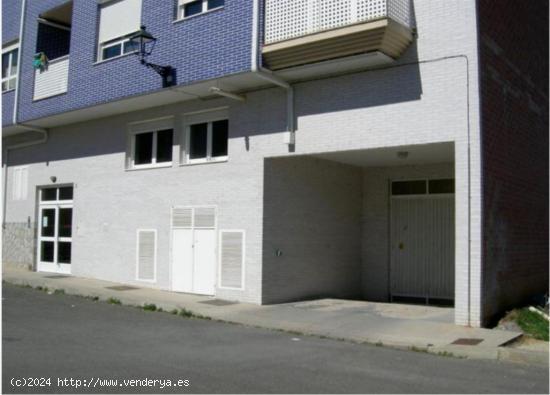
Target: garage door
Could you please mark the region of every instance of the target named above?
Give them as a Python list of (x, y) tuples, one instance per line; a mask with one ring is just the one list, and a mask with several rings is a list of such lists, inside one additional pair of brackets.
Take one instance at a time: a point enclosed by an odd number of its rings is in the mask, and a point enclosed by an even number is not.
[(421, 298), (427, 303), (438, 300), (454, 300), (454, 182), (450, 179), (399, 181), (392, 183), (391, 210), (391, 292), (392, 300), (399, 298)]

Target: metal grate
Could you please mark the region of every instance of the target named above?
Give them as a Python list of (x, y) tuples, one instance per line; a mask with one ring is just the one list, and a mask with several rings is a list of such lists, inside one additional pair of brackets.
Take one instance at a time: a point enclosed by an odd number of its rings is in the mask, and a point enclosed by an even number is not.
[(451, 343), (451, 344), (458, 345), (465, 345), (474, 346), (480, 344), (483, 340), (484, 339), (470, 338), (460, 338)]
[(216, 306), (223, 306), (234, 305), (238, 303), (236, 302), (234, 302), (217, 299), (214, 299), (210, 300), (200, 301), (199, 303)]
[(118, 291), (126, 291), (133, 290), (137, 290), (140, 288), (129, 286), (122, 285), (118, 286), (114, 286), (104, 287), (107, 289)]

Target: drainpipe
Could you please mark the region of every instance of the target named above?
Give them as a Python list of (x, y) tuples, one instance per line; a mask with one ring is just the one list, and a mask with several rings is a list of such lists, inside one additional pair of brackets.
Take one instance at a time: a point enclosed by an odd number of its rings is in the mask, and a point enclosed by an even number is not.
[(274, 75), (272, 71), (263, 67), (259, 55), (259, 48), (260, 42), (259, 38), (260, 34), (260, 0), (253, 0), (253, 17), (252, 40), (252, 57), (251, 61), (252, 66), (251, 70), (259, 77), (269, 82), (286, 90), (287, 94), (287, 129), (284, 136), (284, 142), (290, 146), (295, 145), (295, 124), (294, 120), (295, 116), (294, 105), (294, 87), (279, 77)]
[(19, 38), (18, 64), (19, 70), (16, 82), (14, 102), (13, 120), (13, 124), (12, 126), (39, 133), (42, 135), (39, 139), (12, 145), (5, 147), (4, 164), (4, 186), (2, 218), (2, 228), (5, 229), (6, 221), (7, 192), (8, 180), (8, 170), (9, 152), (12, 150), (46, 143), (48, 139), (48, 131), (49, 130), (19, 123), (18, 122), (18, 113), (19, 101), (20, 83), (22, 72), (21, 62), (23, 45), (23, 37), (25, 18), (26, 0), (22, 0), (22, 4), (20, 21)]

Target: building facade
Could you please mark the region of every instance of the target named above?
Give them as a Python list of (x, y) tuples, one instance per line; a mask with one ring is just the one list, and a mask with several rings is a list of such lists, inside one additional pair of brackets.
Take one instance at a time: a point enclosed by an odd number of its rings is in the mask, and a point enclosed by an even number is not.
[[(535, 51), (547, 48), (547, 5), (502, 3), (497, 20), (489, 1), (333, 0), (148, 0), (48, 1), (10, 0), (3, 1), (3, 112), (3, 264), (232, 300), (262, 304), (328, 297), (454, 305), (457, 325), (486, 326), (502, 311), (548, 289), (548, 52), (534, 64)], [(157, 66), (171, 66), (172, 82), (164, 85)], [(519, 55), (509, 41), (511, 35), (527, 45)], [(137, 39), (146, 32), (157, 40), (141, 47)]]

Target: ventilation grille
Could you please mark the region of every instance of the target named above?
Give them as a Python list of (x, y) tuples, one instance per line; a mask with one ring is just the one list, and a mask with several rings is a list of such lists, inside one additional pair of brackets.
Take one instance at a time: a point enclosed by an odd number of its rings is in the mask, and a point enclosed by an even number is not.
[(216, 214), (215, 208), (196, 208), (194, 214), (194, 228), (215, 228), (215, 224)]
[(190, 208), (174, 208), (172, 214), (172, 227), (177, 228), (192, 228), (192, 222), (193, 210)]
[(28, 191), (28, 167), (18, 167), (13, 169), (13, 181), (12, 196), (13, 200), (23, 200), (27, 199)]
[(221, 241), (221, 279), (220, 283), (221, 287), (243, 289), (244, 243), (244, 231), (223, 231), (220, 233)]
[(138, 280), (155, 281), (156, 240), (156, 230), (138, 230), (138, 238), (137, 242), (138, 244), (137, 249), (138, 259), (137, 276)]

